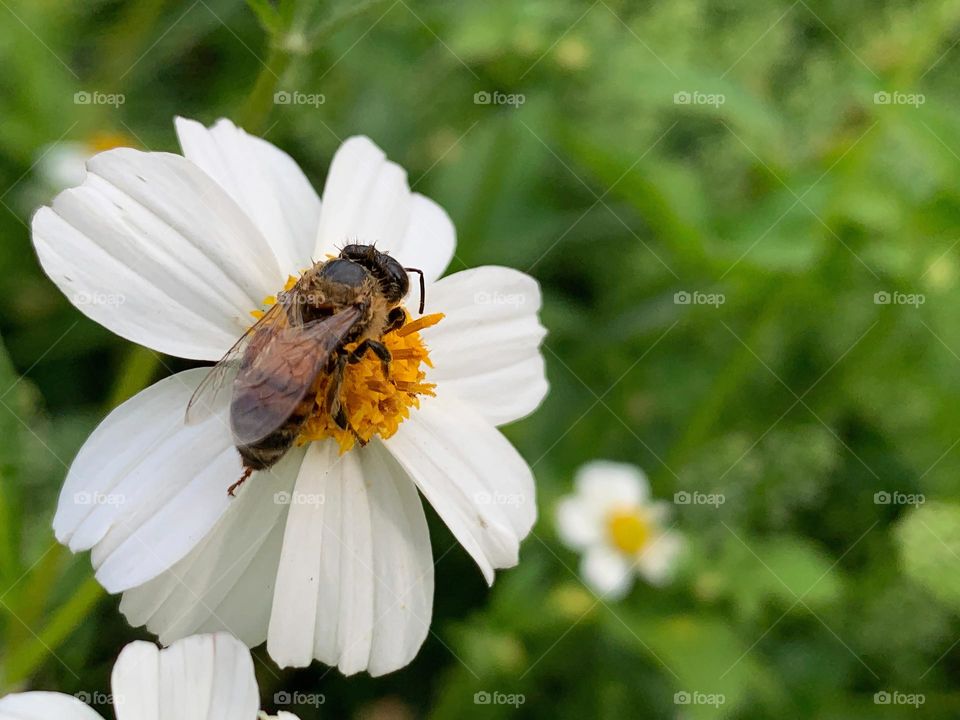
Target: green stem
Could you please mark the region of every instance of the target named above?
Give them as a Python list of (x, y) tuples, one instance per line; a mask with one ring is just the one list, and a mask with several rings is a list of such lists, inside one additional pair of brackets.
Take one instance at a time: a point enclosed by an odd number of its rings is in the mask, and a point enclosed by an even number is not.
[(274, 97), (281, 77), (292, 62), (292, 55), (290, 51), (274, 44), (270, 50), (268, 57), (256, 80), (244, 106), (239, 113), (240, 124), (248, 131), (256, 134), (262, 131), (274, 105)]
[(8, 625), (8, 634), (7, 641), (10, 647), (18, 647), (30, 638), (30, 628), (34, 626), (46, 609), (46, 602), (51, 596), (56, 583), (60, 576), (62, 566), (68, 552), (64, 546), (56, 544), (45, 553), (22, 581), (16, 586), (8, 597), (6, 603), (16, 614), (20, 621), (13, 619)]
[(354, 4), (345, 10), (322, 22), (308, 34), (308, 47), (314, 48), (318, 42), (334, 32), (347, 22), (363, 15), (373, 8), (387, 4), (387, 0), (365, 0)]
[[(13, 688), (32, 676), (40, 665), (51, 658), (51, 653), (55, 653), (66, 638), (80, 626), (105, 593), (96, 580), (91, 577), (84, 582), (74, 593), (71, 598), (51, 615), (46, 626), (26, 643), (11, 649), (6, 659), (3, 686), (0, 690), (0, 695)], [(15, 623), (20, 621), (11, 617), (10, 622)]]

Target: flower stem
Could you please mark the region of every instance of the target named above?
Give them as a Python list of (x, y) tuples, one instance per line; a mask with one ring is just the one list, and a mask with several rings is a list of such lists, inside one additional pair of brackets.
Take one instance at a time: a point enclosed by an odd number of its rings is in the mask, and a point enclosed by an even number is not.
[[(3, 694), (32, 676), (41, 664), (50, 659), (66, 638), (79, 627), (105, 593), (95, 578), (90, 577), (74, 592), (70, 599), (49, 616), (49, 620), (44, 628), (38, 633), (31, 632), (34, 636), (27, 642), (14, 649), (7, 655), (0, 694)], [(10, 622), (18, 622), (18, 618), (11, 618)]]

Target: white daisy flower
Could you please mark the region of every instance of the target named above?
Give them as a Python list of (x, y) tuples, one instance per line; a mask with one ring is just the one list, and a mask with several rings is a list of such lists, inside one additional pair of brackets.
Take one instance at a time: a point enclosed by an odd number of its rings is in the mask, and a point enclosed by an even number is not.
[[(176, 718), (185, 720), (264, 720), (269, 716), (259, 712), (259, 691), (250, 652), (244, 644), (228, 633), (185, 637), (162, 651), (151, 643), (140, 641), (127, 645), (120, 654), (114, 666), (111, 683), (111, 698), (117, 720), (156, 720), (160, 718)], [(102, 720), (102, 716), (79, 699), (84, 695), (73, 696), (52, 692), (35, 691), (8, 695), (0, 699), (0, 720)], [(292, 713), (280, 712), (277, 720), (299, 720)]]
[(57, 191), (81, 184), (86, 177), (86, 162), (96, 154), (114, 148), (135, 145), (134, 141), (126, 135), (115, 132), (97, 132), (85, 140), (71, 141), (63, 141), (45, 146), (40, 152), (36, 165), (36, 174), (48, 188)]
[(114, 410), (87, 440), (68, 473), (54, 521), (56, 537), (76, 552), (90, 549), (97, 578), (110, 593), (124, 593), (120, 609), (134, 626), (145, 625), (165, 644), (197, 632), (230, 631), (252, 647), (266, 640), (269, 653), (280, 666), (305, 666), (316, 658), (348, 674), (366, 670), (376, 676), (402, 667), (414, 657), (429, 629), (434, 584), (432, 553), (419, 489), (492, 584), (495, 570), (517, 564), (519, 545), (537, 517), (531, 468), (496, 428), (535, 410), (548, 389), (539, 345), (545, 332), (538, 320), (540, 289), (530, 276), (504, 267), (479, 267), (439, 279), (454, 253), (455, 229), (441, 206), (409, 189), (405, 172), (366, 137), (352, 137), (335, 153), (321, 200), (294, 161), (279, 149), (223, 120), (210, 128), (179, 118), (175, 124), (185, 156), (118, 148), (91, 158), (83, 185), (62, 193), (33, 217), (33, 239), (44, 270), (84, 314), (131, 341), (174, 356), (216, 362), (250, 326), (251, 315), (298, 274), (350, 242), (373, 244), (407, 267), (421, 268), (427, 282), (425, 314), (416, 320), (418, 284), (407, 298), (410, 323), (383, 338), (394, 356), (389, 383), (372, 354), (346, 369), (343, 398), (350, 425), (369, 443), (346, 452), (356, 438), (328, 422), (330, 413), (317, 412), (304, 427), (301, 442), (268, 471), (255, 473), (232, 499), (226, 492), (243, 471), (230, 429), (228, 402), (199, 424), (185, 425), (183, 410), (209, 369), (188, 370), (161, 381)]
[(664, 528), (669, 512), (669, 503), (662, 501), (652, 501), (649, 496), (649, 484), (643, 472), (633, 465), (604, 461), (593, 461), (582, 466), (576, 473), (574, 493), (561, 499), (557, 507), (556, 522), (561, 540), (571, 548), (582, 553), (580, 572), (587, 584), (598, 594), (613, 599), (623, 598), (630, 589), (634, 574), (638, 574), (655, 586), (668, 582), (682, 545), (681, 534)]

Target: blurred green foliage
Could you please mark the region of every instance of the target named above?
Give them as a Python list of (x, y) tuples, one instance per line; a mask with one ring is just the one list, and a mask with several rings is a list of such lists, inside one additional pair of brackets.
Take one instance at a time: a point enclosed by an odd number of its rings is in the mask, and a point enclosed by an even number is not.
[[(541, 517), (516, 569), (501, 573), (491, 592), (434, 516), (430, 519), (438, 568), (433, 634), (411, 667), (382, 679), (344, 678), (319, 666), (295, 672), (257, 663), (266, 708), (279, 689), (324, 693), (323, 706), (295, 708), (302, 718), (626, 717), (837, 718), (959, 716), (960, 424), (960, 309), (957, 279), (960, 236), (960, 2), (727, 0), (414, 2), (306, 3), (225, 0), (62, 3), (0, 2), (0, 328), (5, 348), (0, 359), (0, 692), (26, 687), (106, 693), (112, 662), (122, 644), (138, 637), (92, 580), (87, 557), (74, 558), (54, 543), (49, 524), (66, 467), (85, 437), (111, 406), (184, 363), (145, 354), (83, 318), (41, 273), (29, 244), (29, 213), (53, 195), (34, 165), (49, 144), (114, 131), (145, 150), (175, 150), (172, 116), (231, 117), (292, 153), (318, 187), (340, 138), (367, 133), (408, 169), (412, 183), (448, 208), (460, 232), (454, 270), (491, 262), (526, 270), (542, 282), (550, 395), (538, 413), (506, 430), (538, 475)], [(676, 505), (675, 519), (690, 548), (675, 583), (660, 591), (641, 584), (620, 604), (599, 600), (577, 580), (577, 558), (557, 543), (551, 511), (580, 463), (598, 457), (634, 462), (646, 469), (660, 498), (682, 491), (724, 495), (722, 505)], [(73, 94), (81, 90), (125, 94), (122, 106), (76, 105)], [(317, 106), (273, 104), (278, 89), (325, 95)], [(876, 692), (923, 693), (924, 706), (876, 705)], [(474, 704), (476, 692), (523, 694), (523, 705)], [(477, 104), (477, 92), (522, 94), (523, 104)], [(677, 693), (722, 694), (723, 704), (677, 704)], [(675, 293), (723, 296), (722, 304), (678, 303)]]

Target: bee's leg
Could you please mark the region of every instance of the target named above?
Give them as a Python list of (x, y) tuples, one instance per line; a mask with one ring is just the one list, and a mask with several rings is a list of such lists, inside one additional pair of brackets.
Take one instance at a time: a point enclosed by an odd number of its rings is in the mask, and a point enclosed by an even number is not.
[(392, 357), (390, 350), (382, 343), (376, 340), (370, 339), (366, 339), (358, 345), (354, 351), (348, 356), (347, 361), (351, 364), (355, 364), (361, 360), (368, 350), (372, 351), (381, 361), (385, 378), (390, 378), (390, 364)]
[(344, 368), (349, 357), (344, 353), (341, 353), (336, 355), (333, 361), (333, 366), (331, 370), (331, 380), (327, 389), (326, 404), (332, 418), (339, 428), (346, 430), (349, 425), (341, 400), (341, 392), (344, 374)]
[(345, 352), (339, 352), (333, 361), (331, 372), (331, 381), (327, 391), (326, 404), (332, 418), (337, 426), (343, 430), (349, 430), (360, 445), (364, 446), (366, 442), (350, 424), (342, 404), (341, 393), (344, 376), (344, 370), (349, 358)]
[(388, 313), (386, 327), (383, 334), (385, 334), (398, 329), (403, 326), (406, 320), (406, 312), (400, 307), (395, 307)]
[(244, 484), (253, 472), (254, 468), (249, 466), (245, 466), (243, 473), (240, 479), (228, 488), (227, 493), (230, 497), (234, 497), (237, 489)]

